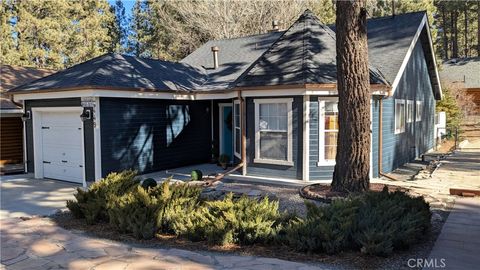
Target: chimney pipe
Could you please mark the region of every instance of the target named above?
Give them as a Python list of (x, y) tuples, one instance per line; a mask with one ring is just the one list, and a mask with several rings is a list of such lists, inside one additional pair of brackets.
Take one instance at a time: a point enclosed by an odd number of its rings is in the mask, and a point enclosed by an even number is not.
[(280, 31), (279, 30), (279, 24), (278, 20), (273, 20), (272, 23), (272, 32)]
[(218, 58), (218, 54), (219, 48), (217, 46), (213, 46), (212, 45), (211, 50), (213, 54), (213, 63), (214, 69), (217, 69), (219, 67)]

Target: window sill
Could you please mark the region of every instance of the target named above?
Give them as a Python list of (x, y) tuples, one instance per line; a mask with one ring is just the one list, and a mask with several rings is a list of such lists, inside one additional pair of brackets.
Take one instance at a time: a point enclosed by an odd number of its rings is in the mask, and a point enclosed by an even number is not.
[(265, 164), (279, 165), (290, 166), (294, 166), (294, 162), (290, 161), (278, 160), (265, 159), (261, 159), (255, 158), (254, 161), (254, 163)]
[(318, 162), (317, 163), (317, 167), (324, 166), (333, 166), (337, 163), (334, 161), (320, 161)]
[(394, 133), (396, 135), (401, 134), (405, 132), (405, 130), (401, 130), (401, 131), (396, 130)]

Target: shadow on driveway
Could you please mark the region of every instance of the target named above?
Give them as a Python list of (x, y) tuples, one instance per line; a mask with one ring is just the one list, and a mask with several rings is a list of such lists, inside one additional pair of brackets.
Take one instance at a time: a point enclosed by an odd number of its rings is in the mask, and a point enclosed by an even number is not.
[(0, 186), (1, 199), (0, 214), (0, 219), (36, 215), (41, 216), (53, 214), (56, 210), (65, 208), (66, 200), (74, 198), (73, 195), (77, 187), (81, 187), (81, 185), (60, 181), (45, 179), (34, 179), (31, 175), (23, 174), (24, 175), (4, 176), (1, 177)]

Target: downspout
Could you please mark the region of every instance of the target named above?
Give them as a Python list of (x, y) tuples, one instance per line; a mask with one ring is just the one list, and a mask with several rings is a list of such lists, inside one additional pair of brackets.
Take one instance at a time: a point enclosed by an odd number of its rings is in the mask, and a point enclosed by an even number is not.
[(378, 99), (379, 105), (379, 115), (378, 119), (379, 123), (378, 124), (378, 172), (379, 176), (382, 176), (387, 178), (391, 180), (397, 181), (399, 180), (391, 176), (384, 174), (382, 170), (382, 159), (383, 139), (383, 134), (382, 130), (383, 126), (382, 124), (383, 120), (383, 97), (380, 97), (379, 101)]

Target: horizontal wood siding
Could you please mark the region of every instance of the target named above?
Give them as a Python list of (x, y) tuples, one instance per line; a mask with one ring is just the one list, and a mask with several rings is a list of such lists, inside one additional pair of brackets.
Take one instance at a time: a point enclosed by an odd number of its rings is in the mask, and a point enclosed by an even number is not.
[[(416, 45), (402, 77), (393, 97), (389, 97), (383, 101), (383, 117), (382, 121), (383, 127), (382, 131), (383, 133), (382, 170), (386, 173), (394, 170), (403, 164), (412, 161), (434, 147), (434, 124), (435, 102), (425, 59), (421, 43), (419, 41)], [(395, 99), (404, 99), (406, 104), (406, 100), (423, 101), (423, 116), (422, 120), (418, 122), (406, 123), (405, 132), (398, 134), (394, 134), (395, 122)], [(414, 109), (414, 115), (418, 114)]]
[(101, 137), (102, 159), (102, 176), (112, 172), (127, 169), (135, 169), (142, 173), (144, 173), (200, 163), (209, 162), (211, 157), (211, 101), (147, 100), (143, 99), (109, 98), (101, 98)]
[(0, 164), (14, 164), (23, 163), (23, 123), (21, 117), (2, 117), (0, 120)]
[(318, 103), (319, 97), (317, 96), (312, 96), (310, 99), (310, 121), (309, 128), (310, 126), (309, 151), (309, 167), (310, 165), (309, 172), (310, 180), (314, 181), (317, 180), (331, 180), (333, 175), (334, 166), (318, 166), (319, 156), (319, 101)]
[[(294, 166), (275, 165), (254, 163), (253, 160), (255, 156), (255, 105), (253, 101), (258, 98), (246, 98), (246, 107), (247, 117), (246, 122), (247, 130), (246, 128), (247, 146), (247, 175), (257, 176), (274, 177), (292, 179), (302, 179), (302, 167), (303, 131), (303, 97), (295, 96), (292, 104), (292, 119), (293, 125), (292, 129), (293, 137), (293, 141), (292, 150)], [(261, 97), (268, 99), (273, 99), (276, 97)]]

